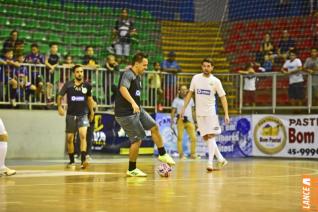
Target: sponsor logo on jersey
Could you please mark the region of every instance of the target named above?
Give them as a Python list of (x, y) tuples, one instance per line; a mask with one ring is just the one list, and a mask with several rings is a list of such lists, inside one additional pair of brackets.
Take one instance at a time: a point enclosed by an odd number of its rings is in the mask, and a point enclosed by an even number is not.
[(135, 96), (140, 96), (141, 94), (140, 90), (137, 90), (135, 94)]
[(72, 96), (71, 99), (71, 101), (76, 102), (85, 101), (85, 97), (83, 96)]
[(85, 94), (87, 93), (87, 88), (83, 87), (82, 89), (82, 93)]
[(210, 95), (211, 93), (211, 91), (209, 90), (201, 89), (197, 89), (197, 94), (204, 95)]

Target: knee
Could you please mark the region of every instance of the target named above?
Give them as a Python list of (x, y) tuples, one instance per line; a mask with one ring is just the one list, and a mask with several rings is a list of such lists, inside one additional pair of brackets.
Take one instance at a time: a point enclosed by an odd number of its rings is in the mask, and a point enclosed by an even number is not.
[(67, 136), (67, 142), (68, 144), (72, 144), (74, 139), (74, 136)]
[(151, 133), (154, 134), (159, 134), (159, 128), (156, 124), (155, 126), (151, 128)]
[(18, 84), (16, 80), (14, 79), (13, 78), (10, 82), (10, 84), (11, 84), (13, 88), (17, 88)]
[(0, 141), (7, 142), (8, 140), (8, 134), (6, 133), (2, 134), (0, 136)]

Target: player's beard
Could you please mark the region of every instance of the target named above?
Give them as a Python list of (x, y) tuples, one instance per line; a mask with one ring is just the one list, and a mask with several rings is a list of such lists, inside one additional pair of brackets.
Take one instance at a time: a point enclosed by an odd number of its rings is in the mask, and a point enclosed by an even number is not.
[(81, 82), (83, 78), (81, 77), (75, 77), (76, 81)]
[(209, 77), (211, 73), (212, 72), (206, 71), (204, 69), (203, 74), (204, 76)]

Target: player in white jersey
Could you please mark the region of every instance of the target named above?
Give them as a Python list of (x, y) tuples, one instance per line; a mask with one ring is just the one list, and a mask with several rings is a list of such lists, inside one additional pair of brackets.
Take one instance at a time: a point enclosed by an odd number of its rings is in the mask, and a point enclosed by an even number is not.
[(190, 90), (185, 98), (184, 106), (181, 111), (180, 116), (182, 117), (186, 108), (192, 97), (193, 93), (195, 93), (196, 114), (198, 127), (200, 134), (207, 143), (209, 156), (207, 170), (210, 171), (218, 170), (213, 168), (213, 162), (214, 154), (217, 158), (218, 162), (218, 167), (226, 166), (227, 162), (222, 155), (217, 147), (215, 137), (221, 133), (221, 129), (219, 125), (218, 117), (216, 113), (215, 102), (215, 94), (219, 95), (224, 111), (225, 115), (224, 120), (227, 125), (230, 121), (228, 113), (228, 105), (225, 92), (221, 82), (218, 78), (214, 77), (211, 73), (214, 67), (213, 62), (210, 58), (206, 58), (202, 60), (201, 65), (202, 71), (203, 73), (193, 76), (190, 87)]
[(7, 151), (7, 147), (8, 135), (3, 123), (2, 119), (0, 117), (0, 176), (3, 175), (10, 176), (16, 174), (16, 171), (8, 168), (8, 167), (5, 166), (5, 159)]

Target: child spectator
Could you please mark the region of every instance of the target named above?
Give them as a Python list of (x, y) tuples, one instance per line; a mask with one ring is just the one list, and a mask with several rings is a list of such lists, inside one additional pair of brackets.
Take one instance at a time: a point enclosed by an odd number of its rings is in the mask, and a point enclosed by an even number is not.
[(54, 73), (56, 69), (56, 68), (59, 64), (60, 60), (60, 55), (58, 52), (58, 46), (56, 43), (52, 43), (48, 46), (50, 46), (50, 50), (45, 59), (46, 71), (46, 81), (47, 89), (46, 91), (47, 103), (50, 104), (52, 103), (53, 94), (52, 94), (54, 82), (54, 78), (55, 74)]

